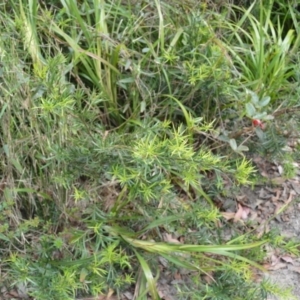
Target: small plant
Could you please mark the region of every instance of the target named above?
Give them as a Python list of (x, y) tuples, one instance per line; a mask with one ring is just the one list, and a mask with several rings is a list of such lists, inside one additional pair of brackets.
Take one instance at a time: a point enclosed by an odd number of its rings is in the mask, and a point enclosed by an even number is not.
[(288, 179), (293, 178), (296, 176), (297, 170), (296, 165), (295, 167), (294, 162), (292, 158), (288, 156), (286, 156), (284, 161), (283, 162), (283, 176)]

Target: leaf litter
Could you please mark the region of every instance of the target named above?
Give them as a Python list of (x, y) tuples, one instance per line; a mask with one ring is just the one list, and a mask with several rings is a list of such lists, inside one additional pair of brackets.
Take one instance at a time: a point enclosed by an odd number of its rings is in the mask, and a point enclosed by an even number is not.
[[(268, 233), (271, 228), (277, 228), (280, 233), (280, 235), (290, 239), (298, 236), (300, 232), (300, 223), (297, 219), (297, 216), (300, 212), (300, 205), (295, 201), (300, 194), (300, 172), (294, 178), (290, 179), (284, 178), (284, 172), (283, 168), (280, 164), (267, 161), (258, 156), (253, 159), (260, 173), (265, 179), (265, 183), (258, 185), (253, 188), (249, 187), (243, 187), (234, 196), (218, 198), (217, 202), (222, 215), (226, 221), (238, 225), (246, 226), (247, 222), (251, 222), (253, 229), (256, 233), (257, 237), (261, 237), (264, 233)], [(300, 288), (297, 286), (300, 279), (300, 259), (294, 255), (285, 253), (270, 246), (265, 246), (267, 255), (265, 261), (261, 264), (268, 272), (264, 274), (257, 270), (252, 273), (254, 274), (253, 281), (260, 282), (265, 278), (284, 287), (291, 287), (300, 300)], [(164, 257), (159, 257), (160, 275), (156, 285), (158, 293), (161, 299), (168, 300), (174, 300), (178, 299), (177, 290), (176, 286), (183, 284), (189, 285), (193, 271), (185, 270), (170, 271), (169, 263)], [(162, 235), (164, 242), (175, 244), (184, 244), (184, 236), (176, 236), (166, 232)], [(214, 280), (214, 276), (213, 272), (209, 272), (200, 277), (202, 281), (211, 284)], [(127, 291), (122, 294), (122, 299), (129, 300), (134, 299), (134, 295), (132, 291)], [(233, 232), (228, 231), (225, 235), (225, 240), (231, 240)], [(267, 300), (280, 300), (270, 296)]]
[[(300, 231), (300, 224), (298, 217), (300, 210), (300, 204), (296, 202), (300, 194), (300, 174), (299, 170), (293, 179), (285, 179), (283, 167), (279, 164), (269, 162), (258, 156), (253, 159), (261, 175), (265, 179), (266, 183), (253, 188), (243, 187), (240, 192), (235, 198), (237, 206), (235, 211), (222, 213), (227, 220), (233, 219), (234, 223), (238, 221), (244, 223), (245, 220), (251, 220), (256, 225), (255, 229), (259, 237), (268, 232), (272, 228), (276, 228), (280, 235), (288, 240), (298, 238)], [(267, 255), (266, 261), (263, 265), (267, 272), (266, 274), (261, 274), (262, 277), (270, 280), (270, 281), (278, 284), (284, 288), (292, 288), (294, 294), (296, 299), (300, 299), (300, 290), (299, 286), (300, 274), (300, 260), (296, 255), (283, 253), (270, 247), (266, 247)], [(281, 300), (275, 297), (269, 297), (268, 300)], [(294, 166), (298, 169), (298, 164)]]
[[(300, 205), (295, 201), (300, 194), (300, 171), (293, 179), (286, 179), (284, 176), (284, 169), (280, 164), (273, 162), (269, 162), (258, 156), (252, 158), (265, 182), (253, 187), (242, 187), (239, 192), (233, 196), (225, 197), (219, 197), (216, 201), (223, 217), (226, 221), (238, 225), (246, 226), (247, 222), (251, 221), (252, 226), (256, 233), (257, 237), (261, 237), (264, 233), (268, 233), (271, 228), (277, 228), (281, 236), (289, 239), (298, 237), (300, 233), (300, 221), (298, 221), (298, 216), (300, 212)], [(267, 271), (265, 274), (256, 270), (252, 271), (254, 275), (253, 280), (259, 282), (266, 278), (273, 282), (278, 284), (285, 288), (292, 288), (295, 296), (300, 300), (300, 288), (298, 283), (300, 280), (300, 259), (294, 255), (285, 253), (270, 246), (265, 246), (266, 254), (266, 258), (262, 265)], [(157, 290), (161, 299), (168, 300), (174, 300), (178, 299), (176, 286), (182, 284), (192, 284), (190, 281), (193, 271), (185, 270), (170, 271), (169, 264), (165, 258), (159, 256), (160, 272), (160, 276), (157, 282)], [(163, 240), (169, 243), (184, 244), (184, 237), (171, 234), (167, 232), (163, 234)], [(205, 282), (210, 285), (214, 280), (214, 276), (213, 272), (209, 272), (200, 278)], [(134, 299), (134, 294), (127, 290), (123, 295), (122, 299), (129, 300)], [(225, 240), (231, 240), (233, 232), (227, 231), (224, 227), (225, 235)], [(274, 297), (268, 297), (267, 300), (281, 300)]]

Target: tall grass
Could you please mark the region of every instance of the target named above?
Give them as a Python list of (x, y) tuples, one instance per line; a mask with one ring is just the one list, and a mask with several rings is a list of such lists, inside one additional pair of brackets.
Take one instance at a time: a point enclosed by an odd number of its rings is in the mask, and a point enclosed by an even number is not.
[[(295, 73), (294, 67), (292, 62), (294, 52), (299, 46), (298, 38), (295, 40), (295, 32), (293, 29), (285, 30), (285, 18), (273, 17), (272, 13), (275, 0), (273, 0), (266, 4), (261, 1), (254, 1), (252, 5), (246, 10), (242, 8), (234, 7), (237, 11), (242, 13), (242, 18), (226, 23), (230, 31), (225, 40), (229, 43), (228, 50), (231, 54), (234, 62), (238, 69), (243, 83), (250, 89), (257, 93), (261, 97), (270, 96), (274, 103), (281, 94), (285, 95), (286, 91), (284, 87), (289, 85)], [(234, 47), (232, 43), (234, 39)]]
[[(159, 276), (157, 256), (165, 258), (169, 267), (192, 270), (199, 278), (204, 274), (220, 274), (233, 272), (249, 289), (245, 294), (252, 295), (247, 280), (252, 265), (259, 269), (263, 256), (263, 247), (269, 240), (246, 232), (238, 239), (229, 242), (224, 240), (221, 233), (226, 224), (214, 202), (214, 196), (222, 191), (229, 181), (234, 186), (252, 183), (255, 169), (246, 157), (238, 158), (218, 138), (218, 126), (227, 127), (228, 112), (243, 113), (231, 93), (236, 92), (244, 96), (242, 88), (247, 84), (232, 71), (247, 72), (231, 57), (241, 39), (237, 39), (237, 28), (227, 24), (227, 46), (220, 38), (214, 13), (196, 2), (164, 1), (145, 2), (96, 0), (40, 2), (33, 0), (6, 3), (0, 17), (2, 31), (0, 41), (1, 70), (0, 113), (1, 150), (0, 251), (3, 258), (0, 262), (1, 271), (4, 275), (0, 282), (6, 289), (36, 299), (69, 299), (115, 293), (119, 296), (126, 290), (135, 291), (137, 299), (146, 299), (148, 292), (153, 299), (159, 299), (156, 284)], [(250, 27), (259, 24), (247, 10), (243, 20), (250, 18)], [(180, 236), (185, 236), (185, 242), (172, 243)], [(246, 32), (244, 20), (240, 22), (241, 31)], [(256, 80), (252, 79), (251, 88), (255, 89)], [(226, 152), (215, 151), (220, 145)], [(203, 285), (200, 292), (209, 294)], [(164, 238), (165, 234), (175, 238)]]

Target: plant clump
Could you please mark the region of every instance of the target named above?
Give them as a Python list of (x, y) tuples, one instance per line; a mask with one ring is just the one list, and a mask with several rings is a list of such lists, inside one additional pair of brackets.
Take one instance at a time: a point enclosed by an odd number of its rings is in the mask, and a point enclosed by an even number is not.
[[(0, 265), (1, 273), (0, 284), (5, 297), (63, 300), (116, 295), (120, 300), (126, 291), (134, 294), (134, 299), (160, 299), (158, 283), (163, 269), (192, 272), (182, 285), (177, 285), (177, 299), (263, 299), (271, 293), (288, 298), (289, 293), (266, 281), (254, 283), (255, 270), (262, 270), (268, 243), (284, 248), (285, 243), (274, 244), (276, 237), (265, 234), (258, 236), (241, 222), (227, 220), (217, 198), (230, 190), (257, 183), (257, 170), (252, 160), (254, 153), (262, 153), (269, 158), (284, 157), (284, 175), (289, 178), (294, 175), (293, 158), (282, 150), (285, 144), (283, 112), (294, 111), (299, 88), (297, 81), (299, 46), (294, 29), (286, 30), (284, 17), (274, 17), (275, 1), (266, 6), (261, 0), (240, 9), (228, 2), (218, 10), (210, 3), (172, 1), (68, 0), (39, 1), (35, 0), (18, 0), (0, 4), (0, 58), (0, 147), (1, 151), (0, 184)], [(285, 4), (291, 15), (289, 21), (295, 25), (295, 6)], [(229, 241), (225, 233), (229, 227), (233, 233)], [(242, 289), (232, 289), (238, 284)]]

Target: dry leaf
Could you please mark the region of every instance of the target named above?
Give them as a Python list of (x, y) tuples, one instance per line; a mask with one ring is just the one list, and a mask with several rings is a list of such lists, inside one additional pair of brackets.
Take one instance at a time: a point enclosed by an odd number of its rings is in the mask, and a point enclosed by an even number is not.
[(268, 270), (270, 270), (268, 269), (272, 266), (271, 265), (270, 263), (266, 263), (261, 266), (265, 269)]
[(211, 284), (216, 281), (214, 280), (212, 274), (207, 274), (209, 275), (205, 275), (204, 274), (203, 279), (207, 284)]
[(284, 170), (282, 166), (280, 164), (277, 168), (280, 175), (282, 175)]
[(243, 207), (242, 218), (243, 219), (247, 219), (250, 212), (251, 212), (250, 208), (246, 207)]
[[(226, 220), (230, 220), (234, 218), (235, 217), (235, 213), (233, 212), (221, 212), (221, 214)], [(300, 204), (299, 205), (300, 207)]]
[(279, 200), (281, 192), (279, 189), (276, 189), (276, 195), (271, 198), (272, 201), (275, 202)]
[(181, 274), (179, 272), (175, 272), (174, 277), (175, 280), (182, 280)]
[(266, 233), (270, 231), (269, 226), (268, 224), (264, 223), (260, 225), (256, 228), (257, 233), (258, 231), (257, 238), (261, 238), (262, 237), (264, 233)]
[(272, 265), (267, 269), (273, 271), (285, 268), (287, 267), (285, 263), (278, 263), (274, 265)]
[(294, 190), (297, 194), (300, 194), (300, 187), (299, 183), (293, 182), (291, 182), (291, 184)]
[(255, 221), (253, 220), (257, 219), (258, 213), (256, 211), (252, 210), (251, 209), (251, 214), (249, 219), (252, 221)]
[(284, 261), (288, 263), (294, 264), (294, 261), (292, 257), (288, 256), (281, 256), (280, 258)]
[(280, 258), (274, 254), (272, 254), (271, 257), (272, 266), (276, 265), (278, 262), (279, 264)]
[(108, 129), (107, 131), (106, 129), (105, 131), (102, 137), (103, 137), (103, 139), (104, 141), (107, 137), (109, 133)]
[(173, 238), (172, 235), (173, 234), (164, 233), (163, 236), (165, 242), (180, 244), (180, 241), (179, 243), (178, 239)]
[(242, 205), (238, 204), (238, 209), (236, 213), (235, 214), (234, 218), (234, 222), (236, 222), (240, 220), (243, 214), (243, 209)]

